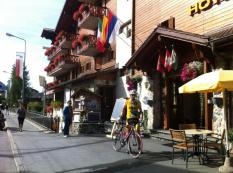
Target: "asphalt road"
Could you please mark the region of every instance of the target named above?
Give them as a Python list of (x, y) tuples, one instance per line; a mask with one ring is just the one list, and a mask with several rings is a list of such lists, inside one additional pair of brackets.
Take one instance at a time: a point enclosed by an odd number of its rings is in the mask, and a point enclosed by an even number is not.
[[(25, 121), (23, 132), (19, 132), (17, 128), (17, 119), (15, 114), (11, 114), (7, 118), (8, 128), (11, 133), (13, 139), (17, 150), (16, 161), (17, 168), (22, 172), (29, 173), (76, 173), (92, 172), (103, 173), (152, 173), (171, 172), (175, 173), (196, 172), (209, 172), (213, 173), (218, 172), (218, 165), (199, 165), (198, 157), (190, 158), (189, 163), (189, 168), (185, 169), (185, 162), (181, 159), (176, 159), (174, 165), (171, 164), (171, 150), (170, 143), (152, 139), (143, 139), (144, 147), (143, 153), (139, 159), (132, 159), (125, 151), (117, 152), (112, 149), (111, 139), (101, 136), (83, 136), (83, 135), (64, 138), (61, 134), (47, 133), (47, 131), (39, 129), (27, 121)], [(0, 170), (6, 170), (9, 172), (15, 172), (16, 170), (13, 162), (14, 160), (10, 151), (10, 147), (6, 132), (5, 131), (0, 133), (0, 144), (4, 143), (0, 148)], [(9, 168), (4, 168), (3, 166), (8, 164)], [(3, 159), (5, 164), (1, 164)]]

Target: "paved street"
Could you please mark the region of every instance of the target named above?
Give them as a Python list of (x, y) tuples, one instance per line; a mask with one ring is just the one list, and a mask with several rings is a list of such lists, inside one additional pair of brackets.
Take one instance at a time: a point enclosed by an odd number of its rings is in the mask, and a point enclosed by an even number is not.
[[(176, 159), (174, 165), (171, 164), (171, 148), (168, 142), (163, 142), (156, 139), (148, 139), (144, 138), (144, 152), (139, 159), (133, 159), (124, 151), (120, 152), (116, 152), (112, 149), (111, 140), (103, 136), (102, 137), (94, 136), (76, 136), (65, 138), (60, 134), (50, 133), (45, 133), (46, 131), (37, 128), (26, 120), (25, 123), (23, 132), (17, 132), (17, 119), (15, 114), (11, 114), (7, 118), (7, 122), (18, 153), (15, 157), (18, 167), (22, 172), (39, 173), (53, 173), (74, 172), (78, 173), (85, 172), (99, 172), (130, 173), (141, 172), (139, 173), (170, 172), (178, 173), (187, 172), (211, 172), (213, 173), (218, 172), (218, 166), (207, 166), (199, 165), (198, 158), (190, 158), (189, 164), (189, 168), (185, 170), (185, 162), (181, 159)], [(0, 165), (1, 167), (0, 172), (16, 172), (14, 161), (10, 148), (9, 142), (6, 131), (2, 131), (0, 134), (0, 141), (1, 145), (0, 152)]]
[(1, 173), (4, 169), (6, 171), (3, 171), (9, 173), (13, 172), (16, 172), (16, 168), (13, 155), (10, 147), (10, 142), (7, 135), (6, 131), (0, 131), (0, 171)]

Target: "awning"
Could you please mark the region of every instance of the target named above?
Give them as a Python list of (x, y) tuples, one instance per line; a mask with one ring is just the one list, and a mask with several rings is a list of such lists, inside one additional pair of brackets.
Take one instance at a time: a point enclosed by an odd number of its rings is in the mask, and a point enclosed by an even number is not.
[(136, 60), (141, 58), (142, 60), (145, 56), (147, 51), (151, 49), (159, 48), (160, 44), (159, 37), (170, 38), (168, 39), (178, 40), (184, 42), (197, 44), (206, 47), (210, 47), (209, 42), (210, 37), (208, 36), (201, 35), (188, 32), (181, 31), (179, 30), (171, 29), (163, 27), (157, 27), (150, 35), (145, 41), (137, 50), (132, 56), (126, 64), (125, 67), (127, 68), (133, 64)]

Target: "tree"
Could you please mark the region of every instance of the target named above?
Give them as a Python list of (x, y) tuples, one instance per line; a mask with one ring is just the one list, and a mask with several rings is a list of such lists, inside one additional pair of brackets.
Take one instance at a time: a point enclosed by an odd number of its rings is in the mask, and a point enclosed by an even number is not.
[[(10, 106), (17, 105), (18, 105), (18, 100), (21, 99), (22, 91), (22, 84), (23, 80), (20, 78), (16, 77), (16, 69), (15, 65), (12, 66), (11, 79), (11, 86), (9, 92), (8, 99)], [(26, 69), (26, 67), (24, 68), (25, 86), (25, 99), (26, 103), (28, 99), (30, 96), (29, 85), (29, 73)]]

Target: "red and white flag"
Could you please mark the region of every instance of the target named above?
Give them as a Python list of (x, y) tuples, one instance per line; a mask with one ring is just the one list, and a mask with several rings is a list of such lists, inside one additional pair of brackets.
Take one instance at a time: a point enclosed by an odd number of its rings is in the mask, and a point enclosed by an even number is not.
[(23, 51), (22, 53), (20, 52), (16, 52), (16, 77), (23, 79), (23, 67), (24, 55)]
[(167, 70), (169, 73), (172, 69), (172, 65), (173, 61), (172, 63), (171, 53), (167, 48), (166, 51), (165, 62), (164, 66)]
[(162, 53), (159, 53), (157, 63), (157, 69), (156, 67), (157, 71), (160, 71), (158, 72), (163, 73), (165, 71), (164, 67), (165, 61), (164, 57), (160, 54)]

